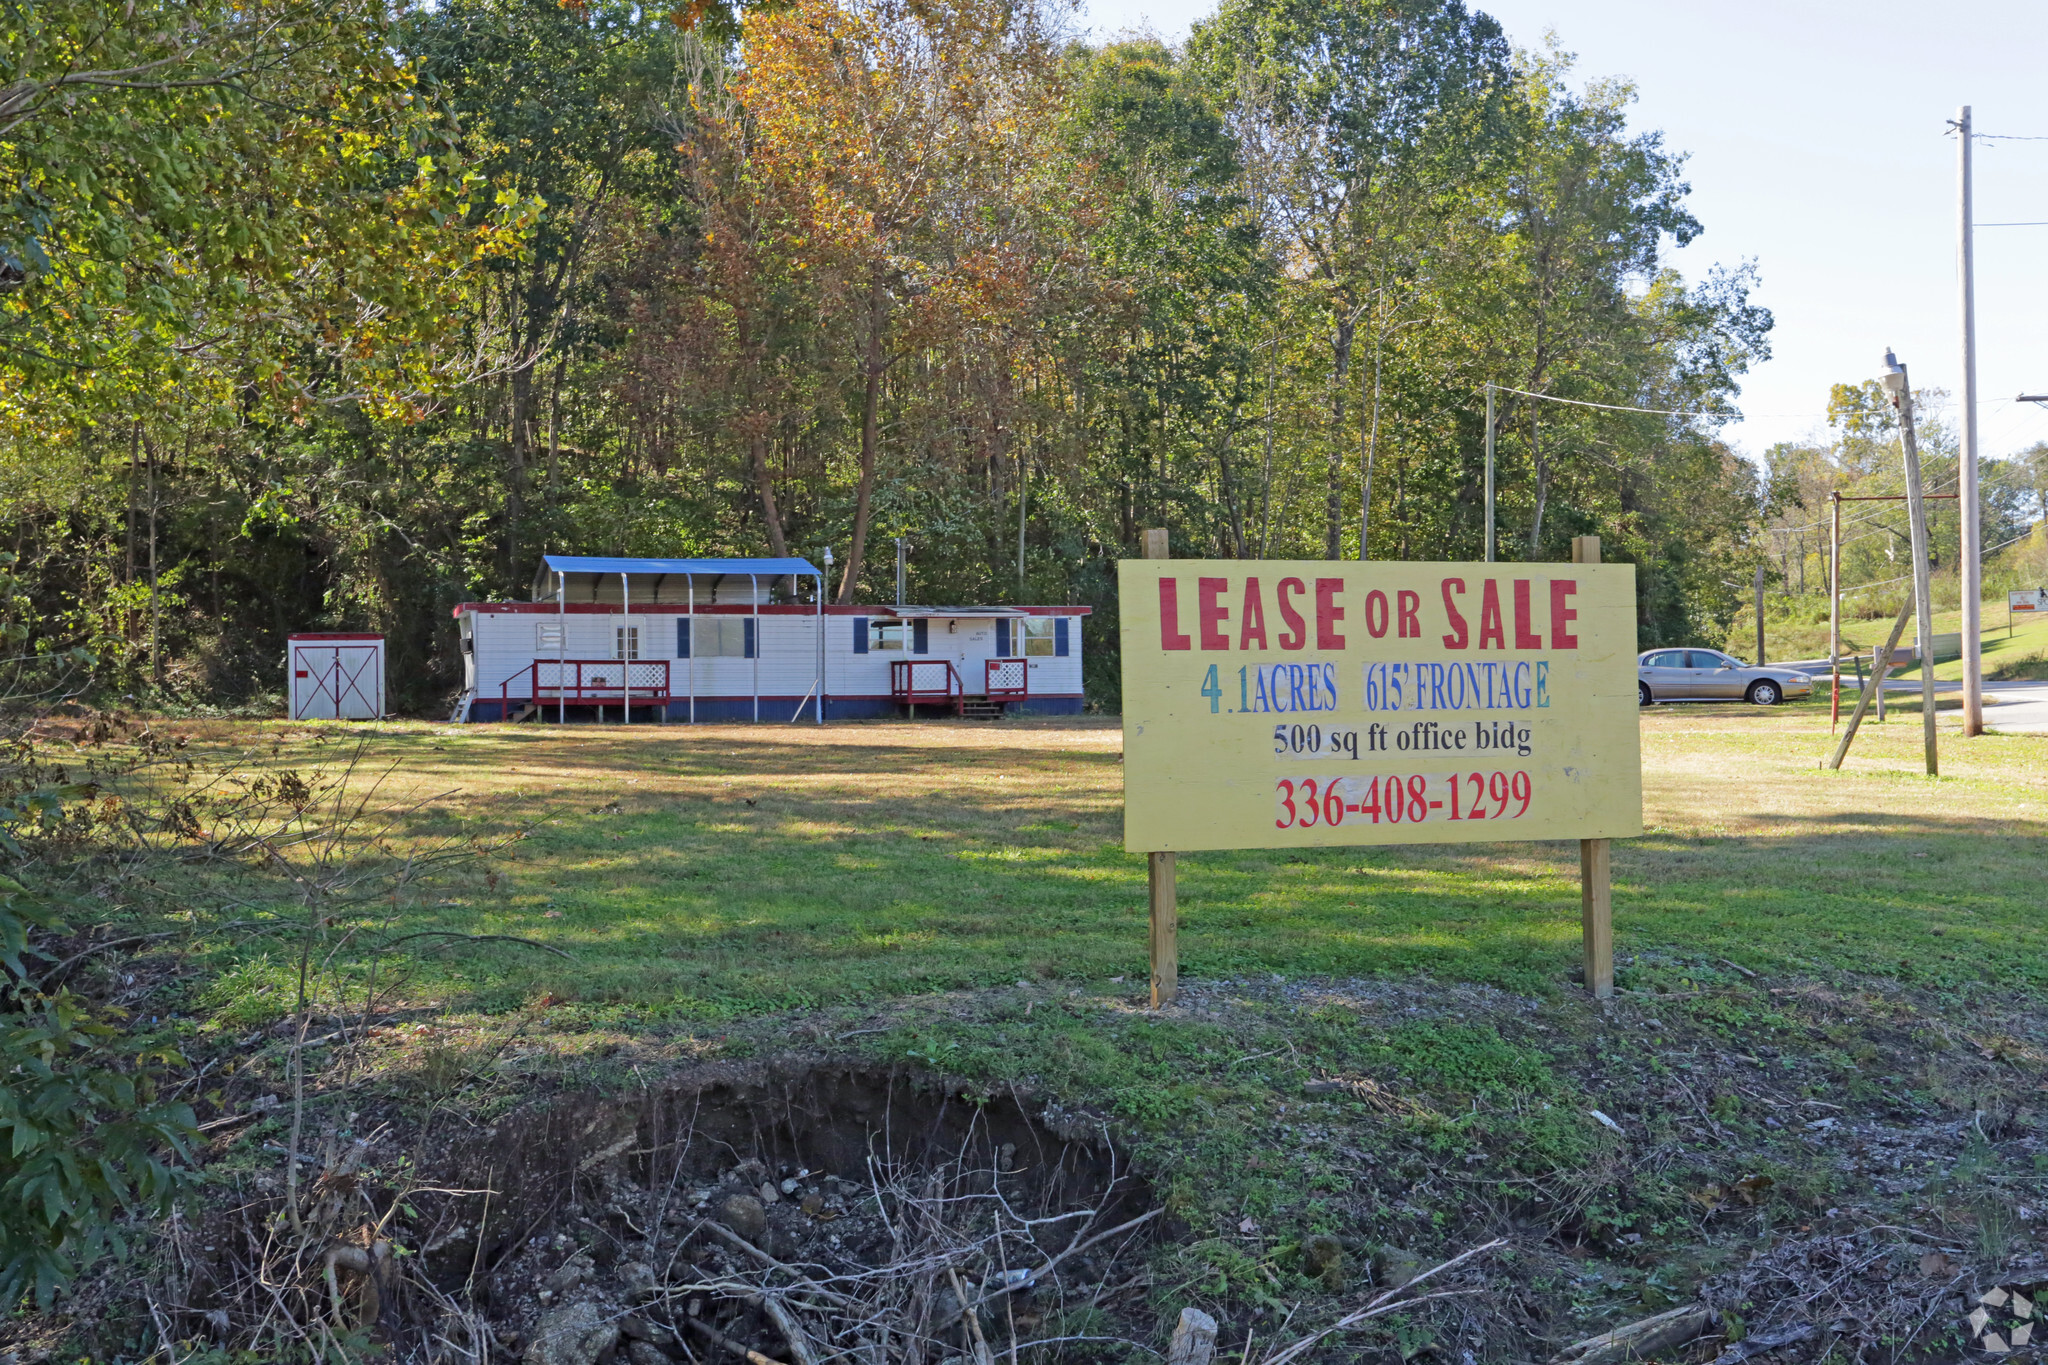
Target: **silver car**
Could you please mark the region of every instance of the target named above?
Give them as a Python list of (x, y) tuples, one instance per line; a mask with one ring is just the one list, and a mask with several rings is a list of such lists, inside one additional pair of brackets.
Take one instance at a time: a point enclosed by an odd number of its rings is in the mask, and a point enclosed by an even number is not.
[(1774, 705), (1784, 699), (1811, 696), (1813, 685), (1810, 675), (1794, 670), (1774, 667), (1754, 667), (1716, 650), (1688, 648), (1651, 650), (1639, 655), (1639, 702), (1645, 707), (1661, 701), (1744, 700), (1757, 705)]

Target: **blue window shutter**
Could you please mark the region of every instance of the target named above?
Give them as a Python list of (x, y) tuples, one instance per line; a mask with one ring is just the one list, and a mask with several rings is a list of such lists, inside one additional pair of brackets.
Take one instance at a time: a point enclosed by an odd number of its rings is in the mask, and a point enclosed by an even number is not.
[(688, 616), (677, 616), (677, 658), (686, 659), (690, 657), (691, 651), (690, 621)]
[(919, 618), (913, 621), (913, 652), (920, 654), (928, 653), (928, 619)]
[(1061, 657), (1066, 657), (1069, 653), (1069, 619), (1065, 617), (1055, 618), (1055, 655)]
[(995, 652), (997, 657), (1007, 657), (1010, 653), (1010, 621), (1005, 618), (998, 618), (995, 624), (996, 634), (996, 648)]
[(858, 654), (865, 654), (869, 652), (869, 618), (854, 618), (852, 623), (853, 629), (853, 653)]
[(743, 649), (745, 658), (755, 658), (757, 654), (757, 635), (756, 622), (752, 617), (744, 618), (744, 640)]

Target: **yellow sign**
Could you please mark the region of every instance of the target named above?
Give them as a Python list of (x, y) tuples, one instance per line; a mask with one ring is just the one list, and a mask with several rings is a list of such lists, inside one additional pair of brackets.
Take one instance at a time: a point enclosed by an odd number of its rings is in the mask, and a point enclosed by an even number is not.
[(1642, 833), (1634, 565), (1130, 560), (1120, 563), (1126, 849), (1145, 852), (1265, 847), (1628, 837)]

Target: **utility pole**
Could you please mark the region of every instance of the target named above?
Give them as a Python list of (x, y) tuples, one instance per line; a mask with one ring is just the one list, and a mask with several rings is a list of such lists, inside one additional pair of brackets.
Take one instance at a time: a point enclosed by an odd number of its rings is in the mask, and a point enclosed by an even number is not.
[(1764, 619), (1766, 568), (1760, 564), (1755, 570), (1754, 587), (1756, 622), (1756, 667), (1763, 667), (1767, 662), (1765, 652), (1765, 623)]
[(1907, 370), (1887, 348), (1882, 386), (1891, 393), (1899, 414), (1909, 516), (1919, 665), (1921, 677), (1923, 734), (1926, 772), (1931, 776), (1938, 776), (1936, 725), (1927, 523), (1922, 490), (1911, 388)]
[(1840, 625), (1841, 591), (1840, 583), (1841, 493), (1836, 489), (1831, 496), (1831, 527), (1829, 573), (1831, 602), (1830, 611), (1831, 732), (1839, 721), (1841, 673), (1840, 667), (1841, 639)]
[(1484, 502), (1485, 563), (1495, 562), (1495, 386), (1490, 380), (1486, 387)]
[(1975, 370), (1972, 191), (1972, 130), (1971, 107), (1960, 106), (1955, 124), (1959, 153), (1959, 237), (1960, 313), (1962, 356), (1960, 473), (1962, 590), (1961, 615), (1963, 674), (1963, 725), (1965, 737), (1983, 734), (1981, 639), (1981, 535)]
[(906, 604), (907, 568), (906, 542), (904, 537), (898, 535), (895, 539), (896, 558), (895, 569), (895, 588), (896, 604), (899, 608)]

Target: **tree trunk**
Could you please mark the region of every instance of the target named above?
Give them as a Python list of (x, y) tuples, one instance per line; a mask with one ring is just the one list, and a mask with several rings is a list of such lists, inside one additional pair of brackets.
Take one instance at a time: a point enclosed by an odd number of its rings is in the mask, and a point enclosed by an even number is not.
[(1239, 426), (1242, 395), (1242, 377), (1241, 373), (1229, 417), (1217, 445), (1216, 451), (1220, 488), (1233, 557), (1244, 560), (1248, 556), (1242, 495), (1231, 459), (1231, 449)]
[(886, 296), (882, 283), (878, 279), (871, 287), (870, 321), (863, 367), (864, 377), (863, 414), (857, 496), (853, 534), (838, 595), (840, 604), (852, 604), (861, 571), (870, 523), (878, 439), (878, 406), (883, 373), (882, 356), (882, 338), (886, 314)]
[(522, 365), (510, 375), (509, 453), (506, 510), (506, 570), (508, 582), (519, 583), (520, 553), (520, 537), (528, 456), (528, 417), (532, 385), (530, 367)]
[(138, 482), (140, 466), (140, 441), (141, 425), (139, 421), (131, 424), (131, 445), (128, 472), (128, 514), (126, 520), (126, 561), (123, 584), (133, 584), (136, 572), (136, 529), (138, 505)]
[(1336, 560), (1341, 557), (1342, 511), (1341, 504), (1343, 458), (1345, 445), (1345, 388), (1355, 329), (1355, 318), (1347, 317), (1339, 320), (1333, 342), (1333, 362), (1331, 398), (1332, 426), (1326, 476), (1326, 559)]
[(157, 455), (154, 445), (144, 442), (147, 461), (148, 509), (149, 647), (152, 684), (161, 687), (163, 680), (160, 645), (159, 571), (157, 537), (159, 501), (157, 482)]
[(1276, 329), (1270, 340), (1268, 373), (1266, 380), (1262, 462), (1260, 490), (1260, 531), (1259, 558), (1266, 558), (1270, 547), (1272, 466), (1274, 438), (1273, 396), (1276, 372), (1279, 335)]
[(550, 387), (548, 421), (548, 459), (547, 463), (545, 501), (551, 507), (559, 497), (560, 410), (561, 388), (566, 362), (566, 355), (557, 362)]
[(1539, 440), (1539, 425), (1535, 405), (1530, 406), (1531, 430), (1530, 441), (1532, 462), (1535, 474), (1535, 490), (1534, 511), (1529, 536), (1529, 557), (1532, 561), (1539, 558), (1542, 526), (1550, 484), (1550, 471), (1541, 451)]
[(1372, 485), (1375, 464), (1381, 400), (1381, 358), (1383, 334), (1376, 306), (1374, 319), (1373, 388), (1369, 427), (1362, 424), (1361, 438), (1363, 447), (1360, 527), (1361, 535), (1359, 560), (1363, 562), (1369, 559), (1369, 539)]
[(783, 525), (775, 496), (767, 452), (768, 441), (764, 435), (757, 431), (748, 439), (750, 461), (759, 498), (771, 553), (775, 558), (787, 558), (788, 552)]

